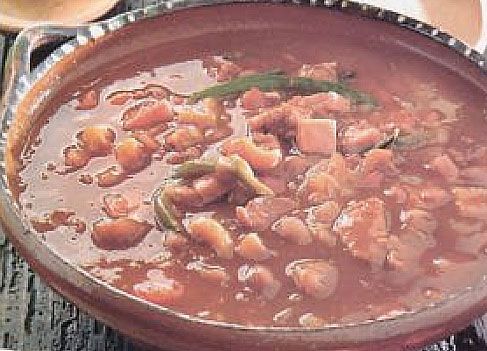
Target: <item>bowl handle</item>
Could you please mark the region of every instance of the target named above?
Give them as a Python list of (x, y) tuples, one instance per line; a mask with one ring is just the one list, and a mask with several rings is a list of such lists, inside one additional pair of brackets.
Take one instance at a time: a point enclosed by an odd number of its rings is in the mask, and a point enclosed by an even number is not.
[(70, 27), (66, 27), (54, 25), (41, 25), (28, 28), (22, 31), (17, 37), (11, 49), (8, 54), (4, 71), (4, 93), (0, 105), (0, 117), (5, 117), (5, 113), (8, 112), (8, 107), (16, 103), (16, 98), (23, 94), (30, 87), (34, 80), (31, 68), (31, 57), (34, 50), (42, 45), (55, 40), (73, 38), (88, 31), (89, 25), (83, 25)]

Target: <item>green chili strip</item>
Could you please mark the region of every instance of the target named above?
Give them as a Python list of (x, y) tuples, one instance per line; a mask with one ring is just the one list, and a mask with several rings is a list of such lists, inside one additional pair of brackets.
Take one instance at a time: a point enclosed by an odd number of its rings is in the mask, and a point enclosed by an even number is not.
[(174, 178), (180, 178), (184, 179), (191, 178), (195, 178), (203, 175), (208, 174), (215, 172), (216, 168), (216, 161), (212, 160), (191, 160), (183, 163), (178, 167), (176, 169), (174, 173)]
[(235, 155), (227, 157), (221, 156), (215, 160), (194, 160), (185, 162), (177, 168), (173, 177), (173, 182), (161, 185), (156, 191), (153, 198), (154, 210), (158, 223), (165, 228), (179, 232), (184, 231), (179, 221), (176, 208), (167, 194), (167, 186), (178, 183), (174, 178), (183, 179), (194, 178), (209, 174), (216, 172), (227, 172), (234, 175), (242, 184), (253, 191), (256, 195), (263, 196), (267, 196), (274, 195), (274, 192), (257, 178), (249, 164), (242, 157)]
[(257, 178), (249, 164), (242, 157), (235, 155), (233, 155), (228, 157), (222, 156), (215, 160), (194, 160), (185, 162), (178, 167), (175, 172), (174, 177), (185, 179), (192, 178), (220, 171), (231, 173), (247, 187), (255, 192), (255, 194), (264, 196), (267, 195), (274, 195), (273, 191)]
[(366, 94), (352, 89), (340, 82), (334, 82), (323, 80), (317, 80), (305, 77), (292, 77), (279, 72), (270, 72), (266, 73), (250, 75), (234, 78), (228, 82), (213, 86), (192, 94), (189, 101), (194, 102), (207, 97), (214, 97), (223, 98), (240, 94), (254, 87), (258, 88), (263, 91), (294, 91), (300, 93), (310, 94), (320, 92), (326, 92), (333, 91), (341, 95), (348, 97), (354, 102), (359, 103), (375, 105), (375, 102), (372, 97)]
[(235, 175), (244, 185), (253, 190), (256, 195), (265, 196), (269, 196), (274, 195), (273, 190), (259, 180), (255, 175), (252, 169), (248, 163), (241, 156), (233, 155), (228, 158), (232, 167), (232, 170)]
[(156, 192), (154, 196), (154, 209), (156, 217), (160, 225), (168, 229), (173, 230), (178, 232), (182, 231), (182, 227), (177, 217), (175, 205), (171, 201), (166, 192), (166, 188), (167, 184), (160, 187)]

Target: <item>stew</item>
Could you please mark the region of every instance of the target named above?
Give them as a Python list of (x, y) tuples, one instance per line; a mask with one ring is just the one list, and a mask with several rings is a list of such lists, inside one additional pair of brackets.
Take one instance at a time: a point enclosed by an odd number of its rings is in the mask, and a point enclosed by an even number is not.
[(475, 86), (419, 57), (401, 56), (393, 52), (350, 51), (345, 44), (334, 48), (310, 47), (310, 41), (285, 33), (260, 35), (259, 42), (234, 39), (227, 51), (203, 51), (176, 62), (166, 61), (141, 69), (122, 64), (88, 81), (82, 81), (44, 112), (43, 124), (35, 130), (18, 160), (23, 166), (18, 177), (9, 181), (34, 230), (56, 252), (116, 287), (154, 303), (206, 319), (258, 326), (291, 326), (314, 327), (390, 316), (432, 304), (478, 281), (487, 257), (487, 126), (485, 122), (485, 97)]

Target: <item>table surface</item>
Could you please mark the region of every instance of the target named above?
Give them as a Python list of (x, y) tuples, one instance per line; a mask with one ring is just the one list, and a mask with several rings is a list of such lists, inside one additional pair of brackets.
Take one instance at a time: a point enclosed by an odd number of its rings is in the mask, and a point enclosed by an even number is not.
[[(135, 351), (141, 351), (141, 348), (135, 345), (128, 339), (80, 310), (74, 305), (65, 300), (45, 285), (23, 260), (0, 231), (0, 348), (30, 351), (104, 351), (108, 350)], [(425, 351), (474, 351), (487, 350), (487, 316), (474, 321), (469, 327), (459, 333), (426, 348)], [(155, 2), (146, 0), (125, 0), (120, 3), (109, 15), (139, 7)], [(6, 53), (13, 40), (13, 36), (3, 36), (0, 32), (0, 93), (1, 89), (2, 68)]]

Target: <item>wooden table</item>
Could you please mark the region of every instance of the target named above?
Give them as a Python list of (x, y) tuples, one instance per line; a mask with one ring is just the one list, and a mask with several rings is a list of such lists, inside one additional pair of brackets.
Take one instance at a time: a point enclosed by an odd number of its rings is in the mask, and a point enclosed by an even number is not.
[[(16, 251), (0, 231), (0, 348), (30, 351), (103, 351), (107, 350), (120, 351), (142, 351), (139, 347), (135, 346), (130, 340), (81, 311), (74, 305), (65, 300), (44, 284), (40, 279), (19, 256)], [(487, 317), (474, 321), (471, 326), (461, 332), (425, 349), (429, 351), (476, 351), (487, 350)], [(127, 0), (120, 3), (109, 15), (149, 4), (156, 1), (138, 0)], [(2, 76), (2, 68), (6, 52), (13, 40), (12, 36), (3, 37), (0, 33), (0, 84)]]

